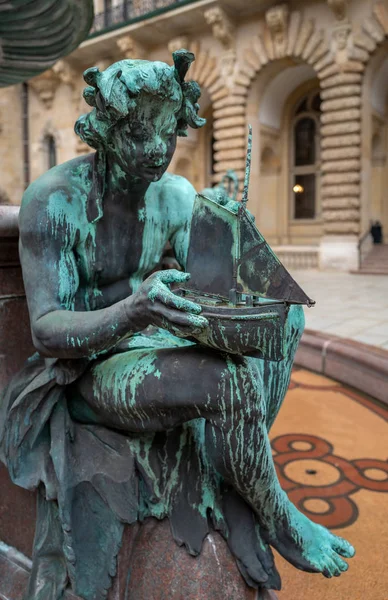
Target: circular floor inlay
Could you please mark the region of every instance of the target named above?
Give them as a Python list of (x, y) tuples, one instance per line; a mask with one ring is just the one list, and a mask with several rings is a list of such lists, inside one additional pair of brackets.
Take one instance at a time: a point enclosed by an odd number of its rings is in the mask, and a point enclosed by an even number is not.
[(300, 441), (294, 441), (296, 442), (292, 442), (290, 445), (293, 450), (302, 451), (308, 451), (312, 449), (312, 445), (310, 442)]
[(365, 478), (366, 477), (372, 480), (379, 481), (384, 481), (388, 480), (388, 473), (380, 469), (376, 468), (369, 468), (364, 471)]
[(328, 512), (331, 508), (329, 503), (325, 500), (321, 499), (314, 499), (310, 498), (303, 502), (303, 508), (312, 513), (320, 514), (324, 514)]
[(340, 474), (338, 470), (333, 466), (327, 463), (312, 459), (294, 460), (285, 466), (285, 474), (290, 480), (304, 485), (321, 486), (331, 485), (338, 481)]

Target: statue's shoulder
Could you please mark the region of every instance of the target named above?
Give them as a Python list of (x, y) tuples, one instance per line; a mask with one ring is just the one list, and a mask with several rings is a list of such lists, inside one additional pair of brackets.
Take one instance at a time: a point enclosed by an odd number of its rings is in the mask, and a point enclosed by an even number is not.
[(70, 217), (75, 211), (79, 213), (78, 209), (92, 183), (92, 164), (93, 154), (73, 159), (54, 167), (36, 179), (24, 192), (20, 208), (19, 221), (21, 232), (33, 228), (37, 230), (47, 226), (47, 222), (51, 219), (56, 219), (60, 212), (62, 220)]
[(160, 180), (152, 185), (157, 186), (158, 191), (163, 200), (167, 201), (170, 205), (175, 203), (179, 206), (181, 211), (185, 208), (192, 209), (196, 194), (196, 191), (192, 184), (185, 178), (181, 176), (166, 172)]

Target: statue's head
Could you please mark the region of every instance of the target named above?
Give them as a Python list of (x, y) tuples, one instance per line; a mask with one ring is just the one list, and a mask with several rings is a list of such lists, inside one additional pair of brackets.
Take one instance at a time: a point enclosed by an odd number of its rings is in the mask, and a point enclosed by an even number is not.
[(124, 60), (113, 64), (101, 73), (97, 67), (86, 70), (83, 77), (88, 85), (84, 91), (84, 99), (94, 109), (89, 113), (80, 117), (76, 123), (75, 130), (84, 142), (95, 149), (104, 151), (112, 157), (124, 173), (136, 176), (147, 181), (157, 181), (167, 169), (175, 149), (177, 136), (186, 136), (188, 127), (198, 128), (205, 124), (205, 120), (198, 116), (200, 89), (198, 83), (191, 81), (185, 83), (184, 78), (194, 58), (193, 54), (183, 49), (173, 53), (174, 67), (162, 62), (138, 60)]

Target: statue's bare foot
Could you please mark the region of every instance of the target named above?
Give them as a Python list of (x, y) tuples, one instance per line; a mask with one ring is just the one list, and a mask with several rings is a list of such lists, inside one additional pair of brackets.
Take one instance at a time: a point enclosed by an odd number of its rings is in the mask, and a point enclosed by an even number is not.
[(354, 548), (344, 539), (334, 535), (327, 529), (311, 521), (292, 504), (284, 493), (279, 511), (264, 511), (265, 515), (264, 521), (260, 519), (267, 532), (267, 540), (285, 559), (299, 569), (310, 572), (320, 572), (326, 577), (338, 576), (348, 570), (348, 565), (341, 557), (350, 558), (354, 556), (355, 552)]

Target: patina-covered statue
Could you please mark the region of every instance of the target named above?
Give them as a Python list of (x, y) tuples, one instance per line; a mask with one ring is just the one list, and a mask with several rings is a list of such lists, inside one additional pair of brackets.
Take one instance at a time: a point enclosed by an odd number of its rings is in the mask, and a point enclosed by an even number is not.
[[(185, 272), (189, 252), (190, 226), (195, 202), (197, 216), (209, 200), (198, 197), (188, 180), (165, 173), (175, 149), (177, 135), (184, 135), (188, 126), (199, 128), (205, 123), (198, 115), (199, 86), (184, 79), (194, 55), (184, 50), (174, 53), (174, 65), (136, 60), (119, 61), (100, 73), (96, 67), (85, 71), (85, 98), (94, 110), (78, 119), (75, 132), (97, 151), (51, 169), (26, 190), (20, 214), (20, 252), (35, 347), (38, 351), (10, 384), (1, 402), (1, 454), (15, 484), (39, 491), (37, 528), (28, 600), (60, 599), (69, 580), (75, 593), (88, 600), (104, 598), (110, 586), (125, 524), (152, 517), (169, 519), (174, 539), (196, 556), (211, 526), (223, 534), (247, 583), (252, 587), (279, 588), (280, 582), (270, 549), (271, 545), (299, 569), (336, 577), (348, 568), (343, 558), (355, 554), (349, 543), (308, 520), (292, 505), (278, 483), (267, 434), (278, 412), (288, 387), (293, 359), (303, 328), (303, 310), (292, 301), (308, 302), (300, 288), (294, 286), (285, 310), (267, 308), (266, 315), (281, 312), (282, 341), (279, 352), (266, 358), (272, 340), (267, 341), (261, 359), (250, 353), (220, 350), (208, 343), (209, 322), (190, 292), (190, 275)], [(247, 276), (242, 262), (234, 277), (244, 285), (236, 287), (229, 301), (238, 309), (239, 300), (255, 283), (251, 273), (255, 252), (252, 244)], [(274, 257), (259, 289), (252, 291), (267, 298), (285, 278)], [(153, 272), (168, 241), (182, 270)], [(252, 233), (252, 225), (237, 201), (235, 210), (222, 207)], [(250, 310), (262, 311), (259, 301)], [(220, 295), (224, 308), (228, 298)]]
[(205, 196), (212, 199), (216, 200), (220, 205), (224, 205), (231, 200), (236, 201), (239, 189), (239, 180), (237, 174), (233, 169), (229, 169), (222, 178), (219, 184), (211, 188), (204, 188), (201, 193)]

